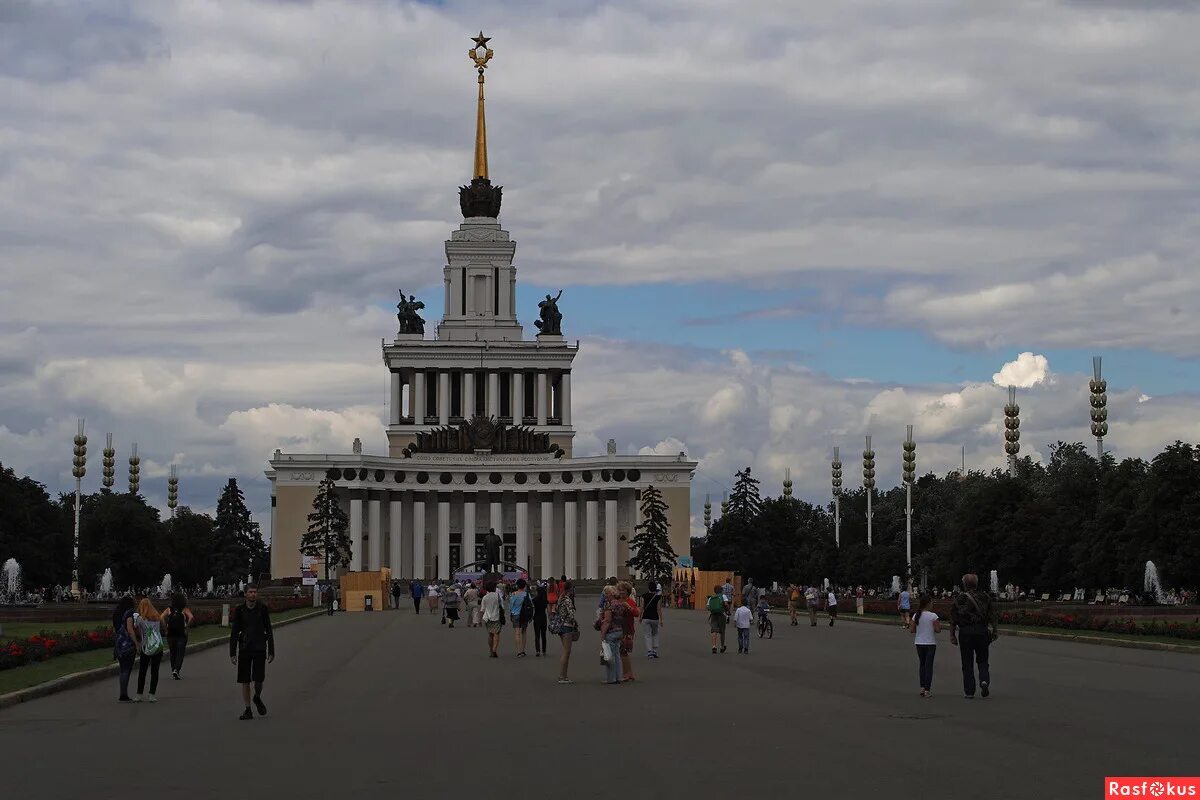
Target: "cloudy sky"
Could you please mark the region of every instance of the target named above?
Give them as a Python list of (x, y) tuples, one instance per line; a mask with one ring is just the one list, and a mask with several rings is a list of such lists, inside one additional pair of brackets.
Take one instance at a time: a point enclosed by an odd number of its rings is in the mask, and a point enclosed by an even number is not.
[(719, 499), (735, 467), (754, 465), (772, 494), (788, 466), (802, 497), (826, 499), (830, 448), (840, 443), (852, 469), (864, 433), (873, 433), (883, 485), (898, 480), (904, 424), (915, 424), (920, 471), (947, 472), (965, 444), (970, 468), (1001, 466), (1003, 385), (1022, 386), (1023, 452), (1045, 459), (1050, 442), (1087, 440), (1087, 387), (1092, 354), (1103, 354), (1110, 391), (1111, 449), (1119, 456), (1148, 456), (1175, 439), (1200, 440), (1200, 82), (1200, 7), (1185, 1), (964, 3), (953, 0), (688, 0), (405, 3), (215, 0), (6, 0), (0, 17), (0, 461), (61, 491), (70, 485), (70, 435), (85, 416), (93, 446), (86, 486), (98, 488), (103, 432), (114, 432), (121, 462), (135, 439), (144, 458), (142, 493), (164, 508), (167, 465), (180, 464), (182, 502), (209, 511), (226, 476), (238, 476), (266, 530), (269, 495), (262, 471), (272, 449), (345, 453), (356, 435), (370, 452), (382, 452), (387, 382), (378, 344), (395, 333), (395, 291), (402, 286), (440, 308), (442, 242), (459, 219), (455, 188), (470, 177), (475, 81), (465, 50), (481, 26), (494, 40), (488, 87), (491, 177), (505, 187), (504, 225), (516, 239), (523, 321), (529, 325), (542, 292), (563, 287), (564, 333), (582, 341), (575, 382), (577, 454), (599, 453), (610, 436), (626, 451), (686, 452), (701, 461), (694, 485), (695, 524), (706, 492)]

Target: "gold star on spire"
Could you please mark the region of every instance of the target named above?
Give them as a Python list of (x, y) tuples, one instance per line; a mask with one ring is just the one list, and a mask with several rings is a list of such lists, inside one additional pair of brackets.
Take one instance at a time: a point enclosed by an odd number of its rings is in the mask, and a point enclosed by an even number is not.
[(486, 44), (490, 41), (490, 37), (485, 37), (482, 31), (480, 31), (479, 35), (471, 40), (475, 42), (477, 48), (482, 48), (486, 49)]
[(488, 178), (488, 172), (485, 117), (484, 106), (484, 72), (488, 63), (493, 56), (493, 52), (486, 44), (491, 40), (480, 31), (478, 37), (471, 37), (476, 46), (469, 50), (468, 54), (477, 68), (479, 85), (477, 109), (477, 125), (474, 160), (474, 178)]

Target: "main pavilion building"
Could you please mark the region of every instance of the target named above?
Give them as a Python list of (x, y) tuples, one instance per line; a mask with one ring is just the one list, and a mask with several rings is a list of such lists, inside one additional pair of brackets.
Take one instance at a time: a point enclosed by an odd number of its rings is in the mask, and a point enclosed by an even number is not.
[(484, 560), (484, 538), (491, 528), (503, 539), (502, 560), (525, 568), (531, 576), (593, 579), (628, 574), (629, 543), (640, 520), (639, 495), (646, 486), (657, 486), (669, 508), (671, 542), (678, 556), (690, 555), (690, 482), (696, 463), (678, 455), (619, 455), (611, 439), (605, 455), (577, 457), (573, 454), (572, 363), (579, 350), (562, 336), (555, 297), (540, 303), (539, 333), (528, 339), (516, 313), (516, 244), (498, 222), (502, 191), (488, 180), (482, 72), (491, 54), (484, 43), (471, 52), (480, 72), (473, 181), (459, 190), (463, 221), (445, 243), (443, 314), (433, 338), (427, 338), (414, 302), (401, 297), (400, 332), (381, 348), (390, 383), (390, 416), (386, 431), (388, 454), (367, 455), (357, 443), (349, 454), (274, 453), (267, 472), (272, 488), (271, 572), (276, 579), (301, 575), (300, 545), (320, 482), (332, 478), (350, 520), (351, 571), (389, 569), (394, 577), (447, 579), (463, 565)]

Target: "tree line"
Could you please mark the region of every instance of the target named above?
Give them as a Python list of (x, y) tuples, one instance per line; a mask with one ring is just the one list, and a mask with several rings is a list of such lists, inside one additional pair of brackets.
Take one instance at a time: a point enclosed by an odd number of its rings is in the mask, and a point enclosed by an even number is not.
[[(269, 570), (269, 553), (237, 483), (232, 478), (219, 495), (216, 516), (193, 512), (188, 506), (177, 507), (175, 519), (165, 518), (139, 494), (102, 490), (81, 496), (80, 583), (93, 592), (104, 569), (112, 569), (115, 586), (156, 586), (166, 572), (176, 585), (204, 584), (211, 576), (216, 584), (231, 584)], [(0, 562), (13, 557), (20, 563), (26, 588), (70, 584), (74, 519), (74, 493), (62, 493), (53, 499), (44, 485), (0, 465)]]
[[(1000, 470), (920, 476), (913, 485), (912, 551), (914, 579), (926, 575), (930, 586), (952, 586), (963, 573), (998, 571), (1001, 582), (1048, 591), (1077, 587), (1141, 589), (1146, 561), (1155, 561), (1164, 585), (1190, 589), (1200, 585), (1200, 447), (1177, 441), (1151, 459), (1094, 457), (1082, 443), (1059, 443), (1051, 447), (1048, 463), (1019, 459), (1014, 476)], [(694, 560), (703, 569), (734, 570), (759, 582), (776, 580), (806, 583), (827, 578), (843, 584), (888, 585), (893, 575), (905, 576), (905, 487), (901, 485), (875, 494), (871, 547), (866, 546), (866, 490), (846, 490), (842, 492), (840, 547), (834, 539), (833, 502), (823, 507), (790, 497), (761, 498), (757, 481), (747, 469), (737, 474), (726, 510), (704, 537), (692, 541)]]

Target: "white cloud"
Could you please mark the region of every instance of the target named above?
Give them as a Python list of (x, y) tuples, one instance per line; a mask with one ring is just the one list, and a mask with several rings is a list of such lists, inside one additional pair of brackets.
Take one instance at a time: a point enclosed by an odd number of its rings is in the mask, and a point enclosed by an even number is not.
[(1001, 367), (1000, 371), (992, 376), (993, 383), (1002, 387), (1014, 386), (1021, 388), (1028, 388), (1044, 382), (1050, 375), (1048, 359), (1042, 355), (1029, 352), (1023, 352), (1014, 360), (1006, 363)]

